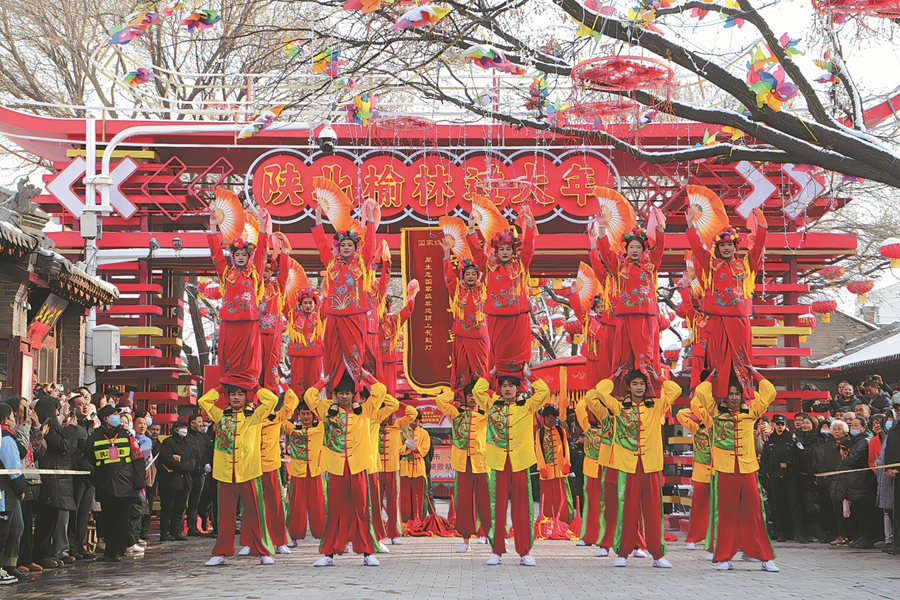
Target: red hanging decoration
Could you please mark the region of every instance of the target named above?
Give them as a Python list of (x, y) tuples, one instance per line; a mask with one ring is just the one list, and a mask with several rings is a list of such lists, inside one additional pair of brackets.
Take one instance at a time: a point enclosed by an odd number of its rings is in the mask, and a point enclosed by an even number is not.
[(802, 327), (807, 327), (814, 330), (818, 324), (815, 315), (811, 313), (807, 313), (802, 315), (798, 319), (798, 325)]
[(572, 71), (572, 79), (576, 86), (605, 91), (625, 92), (656, 87), (671, 87), (674, 76), (674, 70), (664, 62), (653, 58), (634, 56), (605, 56), (591, 59), (581, 62)]
[(822, 315), (822, 322), (826, 323), (830, 322), (830, 313), (834, 312), (837, 308), (837, 302), (834, 300), (822, 294), (821, 294), (811, 303), (811, 309), (813, 313)]
[(574, 336), (574, 335), (582, 333), (583, 327), (582, 322), (574, 318), (572, 318), (565, 322), (564, 326), (564, 330), (570, 335)]
[(887, 238), (879, 245), (879, 251), (882, 256), (891, 260), (891, 268), (900, 268), (900, 239), (894, 238)]
[(819, 271), (820, 276), (829, 281), (834, 281), (844, 276), (845, 270), (843, 266), (839, 265), (831, 265), (823, 268)]
[(813, 0), (813, 7), (821, 13), (829, 13), (839, 16), (843, 15), (872, 16), (890, 19), (900, 18), (900, 4), (895, 0)]
[(859, 304), (864, 304), (866, 300), (866, 294), (870, 292), (874, 287), (874, 281), (863, 276), (857, 276), (848, 283), (847, 286), (848, 291), (857, 295)]
[(400, 115), (392, 117), (382, 117), (374, 122), (377, 128), (390, 130), (396, 132), (417, 132), (430, 130), (435, 127), (435, 121), (426, 117)]

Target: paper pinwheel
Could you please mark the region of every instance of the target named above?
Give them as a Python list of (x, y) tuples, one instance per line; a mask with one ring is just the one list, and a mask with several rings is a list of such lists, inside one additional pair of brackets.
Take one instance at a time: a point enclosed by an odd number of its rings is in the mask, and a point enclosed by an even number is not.
[(381, 0), (347, 0), (343, 6), (343, 10), (359, 10), (365, 13), (369, 13), (378, 9), (382, 3)]
[(138, 85), (149, 83), (153, 78), (153, 72), (149, 68), (142, 67), (130, 72), (123, 78), (123, 82), (134, 88)]
[(314, 64), (313, 69), (313, 73), (324, 73), (328, 75), (333, 79), (337, 79), (339, 72), (339, 68), (347, 62), (339, 59), (340, 53), (339, 49), (333, 50), (329, 47), (325, 47), (322, 51), (315, 55), (313, 59)]
[(521, 75), (525, 73), (524, 69), (508, 60), (504, 54), (498, 49), (488, 44), (479, 44), (471, 46), (465, 51), (460, 56), (484, 69), (493, 69), (497, 71), (508, 73), (516, 75)]
[(305, 47), (307, 40), (299, 39), (292, 39), (286, 38), (283, 48), (284, 52), (291, 58), (295, 58), (299, 56), (302, 58), (307, 56), (309, 52)]
[(391, 27), (394, 29), (411, 29), (420, 27), (427, 24), (436, 23), (449, 13), (452, 9), (427, 5), (408, 10)]
[(776, 111), (781, 111), (781, 104), (797, 96), (799, 89), (797, 85), (785, 81), (785, 73), (783, 68), (780, 64), (772, 73), (764, 70), (758, 71), (749, 71), (748, 76), (748, 81), (751, 90), (756, 93), (756, 100), (758, 108), (768, 106)]
[(816, 66), (826, 71), (827, 73), (815, 79), (816, 82), (821, 83), (834, 83), (839, 80), (838, 68), (836, 62), (832, 60), (833, 56), (831, 51), (826, 51), (823, 59), (814, 59), (813, 61)]
[(253, 121), (240, 130), (238, 135), (238, 139), (246, 139), (254, 136), (268, 127), (278, 118), (284, 107), (285, 106), (281, 105), (276, 107), (264, 110), (254, 116)]
[(166, 3), (159, 11), (160, 16), (165, 18), (171, 16), (175, 11), (186, 7), (186, 3), (179, 0), (173, 0)]
[(539, 110), (548, 106), (549, 102), (547, 99), (549, 95), (548, 82), (544, 73), (540, 73), (537, 77), (532, 77), (532, 83), (529, 89), (529, 98), (525, 104), (526, 110)]
[(368, 126), (370, 121), (379, 117), (378, 112), (374, 110), (377, 102), (376, 97), (364, 92), (364, 93), (354, 98), (353, 103), (346, 106), (348, 123), (355, 123), (364, 126)]
[(189, 33), (193, 34), (198, 30), (207, 29), (222, 19), (216, 10), (208, 9), (195, 9), (188, 17), (181, 22), (181, 26), (187, 27)]

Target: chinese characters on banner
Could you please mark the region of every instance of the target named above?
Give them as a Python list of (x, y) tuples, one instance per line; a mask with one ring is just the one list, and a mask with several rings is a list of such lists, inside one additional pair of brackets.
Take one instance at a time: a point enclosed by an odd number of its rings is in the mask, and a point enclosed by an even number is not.
[(404, 350), (404, 367), (407, 379), (411, 386), (420, 393), (433, 393), (439, 386), (450, 386), (450, 369), (449, 365), (450, 349), (449, 333), (452, 325), (452, 316), (449, 310), (449, 295), (444, 283), (442, 266), (443, 252), (441, 244), (442, 235), (438, 229), (403, 228), (401, 239), (402, 272), (405, 286), (411, 279), (418, 279), (420, 286), (420, 292), (407, 325), (408, 329), (407, 341)]
[(68, 301), (54, 294), (50, 294), (45, 301), (32, 322), (29, 326), (26, 336), (30, 339), (33, 350), (40, 350), (44, 340), (50, 331), (58, 321), (68, 304)]
[(524, 178), (533, 185), (520, 195), (503, 197), (499, 191), (490, 194), (496, 204), (516, 205), (527, 201), (538, 218), (558, 208), (574, 217), (590, 217), (596, 212), (596, 203), (590, 201), (594, 186), (615, 187), (615, 179), (607, 162), (597, 155), (571, 151), (559, 157), (545, 153), (520, 152), (509, 164), (500, 156), (471, 155), (457, 158), (443, 154), (424, 154), (409, 162), (401, 153), (370, 155), (358, 165), (345, 156), (321, 156), (308, 165), (302, 156), (290, 153), (275, 153), (258, 162), (252, 171), (252, 191), (256, 200), (272, 214), (276, 221), (295, 218), (313, 205), (311, 191), (312, 177), (323, 176), (333, 181), (356, 203), (360, 197), (371, 197), (380, 204), (383, 218), (390, 218), (408, 209), (433, 220), (458, 208), (469, 209), (473, 192), (485, 193), (477, 187), (488, 177), (493, 180)]

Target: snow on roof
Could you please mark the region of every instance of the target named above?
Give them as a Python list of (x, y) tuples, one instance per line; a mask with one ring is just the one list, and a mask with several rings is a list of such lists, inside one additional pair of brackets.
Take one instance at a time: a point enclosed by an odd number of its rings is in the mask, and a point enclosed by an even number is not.
[(825, 358), (820, 361), (818, 368), (841, 368), (861, 363), (897, 357), (900, 357), (900, 331), (892, 335), (860, 349), (849, 353), (839, 353)]

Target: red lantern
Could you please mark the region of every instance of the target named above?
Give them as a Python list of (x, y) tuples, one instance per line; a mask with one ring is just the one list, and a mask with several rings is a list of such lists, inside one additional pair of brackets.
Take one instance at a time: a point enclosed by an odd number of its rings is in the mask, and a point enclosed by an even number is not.
[(822, 315), (822, 322), (826, 323), (830, 321), (830, 313), (835, 311), (837, 308), (837, 302), (821, 293), (811, 304), (811, 309), (813, 313)]
[(205, 296), (213, 300), (219, 300), (222, 298), (222, 294), (221, 289), (218, 283), (211, 283), (204, 288), (203, 293)]
[(864, 276), (856, 276), (846, 286), (851, 293), (857, 294), (859, 304), (864, 304), (866, 300), (866, 294), (872, 290), (874, 286), (874, 281)]
[(663, 354), (664, 358), (667, 362), (673, 363), (677, 361), (680, 355), (681, 351), (681, 347), (677, 346), (672, 346), (663, 350)]
[(570, 335), (575, 336), (573, 335), (582, 333), (583, 327), (582, 322), (575, 318), (571, 318), (565, 322), (564, 326), (564, 330)]
[(558, 329), (562, 327), (564, 325), (565, 321), (562, 316), (555, 316), (551, 318), (551, 323), (554, 328), (554, 329)]
[(820, 275), (825, 279), (830, 281), (834, 281), (844, 276), (845, 270), (843, 266), (837, 265), (831, 265), (827, 266), (820, 270)]
[(802, 327), (807, 327), (813, 330), (817, 327), (817, 320), (814, 314), (810, 313), (802, 314), (798, 319), (798, 325)]
[(659, 314), (658, 317), (658, 326), (660, 331), (662, 331), (669, 328), (670, 324), (669, 318), (663, 314)]
[(894, 238), (887, 238), (879, 245), (879, 251), (883, 257), (891, 259), (891, 268), (900, 268), (900, 239)]

